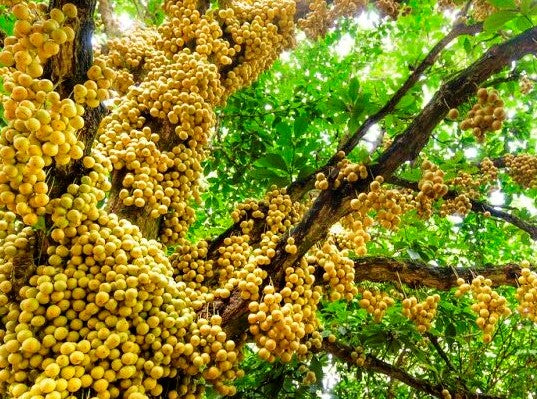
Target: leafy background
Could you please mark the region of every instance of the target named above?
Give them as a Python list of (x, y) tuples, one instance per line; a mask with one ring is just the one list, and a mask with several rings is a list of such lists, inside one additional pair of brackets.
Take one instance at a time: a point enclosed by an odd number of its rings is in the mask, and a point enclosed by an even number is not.
[[(339, 142), (368, 116), (383, 106), (434, 44), (445, 35), (454, 18), (454, 12), (439, 10), (433, 0), (412, 0), (405, 3), (413, 8), (410, 14), (395, 21), (380, 16), (371, 8), (358, 18), (343, 20), (322, 39), (312, 42), (299, 33), (297, 48), (286, 53), (250, 87), (235, 94), (217, 113), (218, 119), (206, 162), (202, 203), (197, 205), (197, 219), (188, 236), (194, 241), (215, 236), (231, 224), (230, 211), (240, 202), (248, 198), (260, 198), (271, 185), (284, 186), (322, 166), (335, 151)], [(390, 308), (381, 323), (377, 323), (358, 305), (358, 301), (324, 303), (319, 314), (325, 329), (324, 335), (334, 334), (344, 341), (434, 383), (451, 382), (471, 390), (506, 395), (511, 398), (528, 398), (537, 391), (537, 330), (532, 322), (520, 319), (516, 312), (500, 324), (491, 344), (483, 345), (468, 299), (456, 299), (452, 292), (442, 292), (438, 315), (428, 339), (419, 334), (414, 325), (402, 316), (400, 301)], [(395, 233), (377, 227), (368, 246), (368, 254), (425, 261), (435, 266), (459, 265), (472, 268), (527, 259), (535, 262), (536, 245), (527, 234), (508, 224), (474, 213), (465, 218), (442, 218), (436, 214), (428, 221), (420, 220), (412, 213), (405, 216), (403, 226)], [(425, 398), (423, 394), (386, 377), (340, 363), (329, 355), (320, 353), (304, 364), (316, 374), (317, 382), (311, 385), (301, 383), (306, 370), (296, 361), (286, 365), (260, 361), (253, 347), (246, 350), (243, 365), (246, 376), (237, 382), (239, 398)], [(520, 92), (518, 78), (523, 75), (536, 79), (535, 57), (526, 57), (492, 79), (490, 85), (499, 90), (508, 110), (508, 118), (501, 132), (489, 137), (485, 145), (479, 145), (469, 131), (460, 131), (456, 122), (446, 120), (438, 126), (422, 155), (437, 163), (451, 178), (460, 170), (476, 173), (476, 164), (484, 157), (498, 157), (506, 152), (535, 154), (537, 146), (535, 109), (537, 89), (525, 94)], [(485, 21), (483, 32), (475, 36), (461, 36), (443, 52), (435, 64), (401, 101), (394, 112), (379, 123), (348, 157), (355, 161), (374, 160), (381, 152), (381, 142), (400, 134), (442, 83), (480, 57), (487, 48), (535, 25), (537, 6), (534, 1), (490, 0), (499, 10)], [(495, 199), (497, 205), (530, 222), (536, 223), (537, 189), (525, 190), (501, 173)], [(160, 0), (149, 0), (147, 7), (135, 0), (112, 1), (116, 14), (158, 25), (164, 17)], [(364, 287), (377, 287), (398, 297), (414, 295), (423, 299), (435, 290), (403, 288), (395, 282), (391, 284), (364, 283)], [(399, 176), (412, 180), (419, 179), (419, 162), (407, 165), (398, 172)], [(0, 8), (0, 29), (10, 35), (15, 20)], [(514, 287), (500, 290), (515, 308)], [(472, 105), (467, 104), (459, 109), (463, 115)], [(483, 191), (483, 199), (490, 200), (490, 193)], [(432, 344), (435, 340), (440, 343), (441, 351)], [(216, 397), (209, 389), (207, 397)]]

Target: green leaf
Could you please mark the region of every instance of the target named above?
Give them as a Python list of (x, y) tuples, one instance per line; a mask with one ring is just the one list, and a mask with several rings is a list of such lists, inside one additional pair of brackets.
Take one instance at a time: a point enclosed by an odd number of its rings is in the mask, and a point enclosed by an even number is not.
[(530, 14), (532, 7), (535, 7), (535, 2), (532, 0), (521, 0), (520, 5), (520, 9), (523, 14)]
[(292, 130), (291, 132), (291, 127), (288, 123), (284, 122), (280, 122), (276, 124), (275, 129), (278, 134), (283, 138), (287, 139), (291, 136)]
[(44, 216), (39, 216), (38, 218), (38, 222), (34, 225), (31, 227), (35, 230), (46, 231), (46, 222)]
[(274, 153), (269, 153), (264, 156), (256, 161), (254, 165), (258, 167), (264, 167), (286, 171), (289, 169), (284, 159), (280, 154)]
[(357, 130), (361, 123), (361, 118), (360, 118), (362, 114), (363, 108), (359, 107), (354, 107), (352, 110), (350, 118), (348, 122), (348, 128), (351, 134)]
[(294, 124), (294, 131), (295, 137), (299, 137), (303, 135), (306, 132), (309, 125), (309, 120), (310, 119), (305, 116), (300, 116), (295, 119)]
[(466, 37), (465, 37), (463, 42), (463, 46), (467, 54), (471, 54), (472, 52), (472, 46), (469, 39)]
[(491, 33), (496, 31), (509, 21), (513, 19), (520, 14), (516, 13), (518, 12), (512, 11), (501, 10), (491, 15), (485, 20), (483, 25), (484, 31)]
[(360, 94), (360, 83), (358, 78), (357, 77), (353, 77), (350, 81), (348, 87), (348, 95), (352, 103), (355, 103), (358, 98)]
[(342, 100), (338, 98), (331, 96), (326, 103), (326, 106), (329, 111), (338, 112), (346, 111), (347, 107), (347, 104)]
[(6, 12), (6, 10), (1, 7), (0, 8), (1, 13), (0, 18), (0, 30), (4, 32), (8, 35), (12, 35), (13, 33), (13, 28), (15, 23), (15, 19), (13, 16)]
[(520, 16), (514, 20), (514, 23), (517, 28), (522, 31), (524, 31), (528, 29), (533, 27), (531, 20), (530, 20), (525, 16)]
[(415, 96), (411, 94), (406, 94), (408, 95), (403, 96), (399, 102), (397, 106), (398, 109), (404, 109), (409, 107), (415, 103)]
[(513, 9), (517, 8), (516, 4), (514, 0), (488, 0), (488, 3), (500, 9)]

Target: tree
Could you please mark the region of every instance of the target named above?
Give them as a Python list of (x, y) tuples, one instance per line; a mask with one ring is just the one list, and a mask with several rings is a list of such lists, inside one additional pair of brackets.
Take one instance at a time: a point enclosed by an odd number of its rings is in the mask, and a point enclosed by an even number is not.
[[(523, 398), (537, 389), (535, 360), (537, 275), (531, 268), (537, 235), (534, 205), (537, 185), (536, 141), (533, 122), (537, 6), (531, 1), (401, 2), (257, 0), (212, 2), (201, 0), (151, 2), (100, 2), (96, 16), (96, 1), (52, 0), (50, 4), (3, 0), (2, 29), (7, 32), (0, 55), (3, 115), (0, 142), (0, 258), (0, 393), (11, 398), (191, 398), (204, 396), (271, 397), (318, 397), (327, 365), (335, 365), (336, 397), (356, 397)], [(117, 14), (130, 12), (141, 24), (130, 32), (120, 32)], [(491, 203), (491, 191), (504, 200)], [(102, 24), (94, 36), (94, 21)], [(93, 39), (103, 40), (92, 50)], [(347, 42), (353, 51), (341, 51)], [(277, 60), (284, 52), (289, 61)]]

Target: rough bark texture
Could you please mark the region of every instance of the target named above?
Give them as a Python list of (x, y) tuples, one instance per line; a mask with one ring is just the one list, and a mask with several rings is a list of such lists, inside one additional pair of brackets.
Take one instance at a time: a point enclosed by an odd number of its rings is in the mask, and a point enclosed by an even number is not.
[[(71, 26), (76, 33), (73, 43), (66, 43), (62, 46), (59, 54), (51, 59), (45, 69), (48, 76), (53, 82), (61, 82), (56, 89), (63, 98), (68, 98), (76, 84), (82, 84), (88, 79), (86, 74), (93, 62), (92, 38), (94, 29), (93, 17), (96, 5), (96, 0), (76, 0), (72, 1), (62, 0), (52, 0), (49, 8), (60, 8), (67, 3), (72, 3), (76, 5), (78, 10), (78, 16)], [(58, 197), (66, 191), (68, 185), (74, 182), (74, 177), (79, 177), (83, 175), (82, 159), (61, 167), (56, 167), (50, 171), (52, 184), (49, 195), (52, 198)], [(98, 127), (105, 113), (105, 106), (101, 105), (97, 108), (87, 108), (84, 115), (85, 126), (77, 134), (78, 139), (85, 144), (85, 155), (89, 154), (95, 138)]]
[(521, 269), (520, 265), (512, 263), (503, 265), (492, 265), (478, 268), (456, 267), (442, 267), (434, 266), (421, 262), (409, 260), (401, 260), (383, 257), (366, 257), (355, 260), (355, 281), (390, 282), (400, 282), (414, 288), (423, 287), (446, 290), (457, 286), (457, 278), (462, 278), (468, 282), (478, 275), (491, 279), (493, 286), (509, 285), (516, 286)]
[[(363, 369), (382, 374), (393, 378), (420, 391), (438, 398), (443, 398), (442, 391), (446, 388), (453, 397), (464, 399), (478, 398), (483, 399), (500, 399), (501, 397), (475, 393), (441, 384), (434, 384), (429, 381), (415, 377), (409, 373), (396, 366), (386, 362), (371, 355), (366, 355), (365, 363), (362, 367)], [(327, 340), (323, 340), (323, 348), (326, 352), (330, 353), (340, 360), (354, 366), (355, 361), (352, 357), (353, 348), (347, 345), (337, 342), (332, 343)]]

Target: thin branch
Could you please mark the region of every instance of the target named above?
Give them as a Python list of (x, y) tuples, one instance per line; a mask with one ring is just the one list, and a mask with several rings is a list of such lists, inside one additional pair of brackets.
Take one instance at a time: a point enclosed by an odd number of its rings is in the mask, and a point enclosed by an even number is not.
[[(478, 200), (471, 199), (472, 211), (481, 213), (488, 212), (494, 217), (502, 220), (515, 226), (528, 233), (533, 240), (537, 240), (537, 225), (529, 223), (511, 214), (495, 208), (494, 206)], [(398, 186), (411, 189), (418, 192), (418, 184), (395, 176), (392, 176), (387, 182)], [(450, 199), (457, 197), (460, 193), (454, 190), (450, 190), (443, 198)]]
[[(466, 398), (495, 399), (499, 399), (500, 397), (483, 394), (474, 393), (463, 389), (446, 386), (442, 384), (435, 384), (429, 381), (415, 377), (402, 369), (375, 357), (367, 353), (364, 364), (362, 368), (366, 370), (386, 375), (399, 381), (417, 390), (439, 398), (443, 398), (442, 392), (445, 388), (450, 392), (453, 397)], [(332, 343), (327, 340), (323, 340), (323, 348), (326, 352), (330, 353), (342, 361), (351, 365), (355, 365), (355, 361), (352, 357), (353, 348), (347, 345), (337, 342)]]
[(425, 334), (439, 355), (446, 364), (448, 368), (452, 371), (455, 371), (455, 369), (449, 358), (443, 349), (440, 345), (437, 337), (429, 332), (425, 332), (427, 333)]
[(117, 36), (121, 34), (121, 30), (119, 26), (118, 22), (115, 18), (113, 9), (109, 1), (110, 0), (98, 0), (98, 9), (103, 25), (105, 33), (109, 37), (113, 37)]
[(385, 257), (364, 257), (355, 260), (355, 282), (367, 281), (378, 282), (392, 282), (399, 281), (411, 287), (425, 287), (443, 290), (448, 290), (457, 286), (456, 282), (459, 277), (469, 281), (476, 275), (481, 275), (492, 280), (492, 286), (501, 286), (506, 285), (515, 286), (521, 270), (520, 265), (512, 263), (501, 265), (489, 265), (477, 268), (459, 267), (443, 267), (433, 266), (420, 261), (396, 259)]

